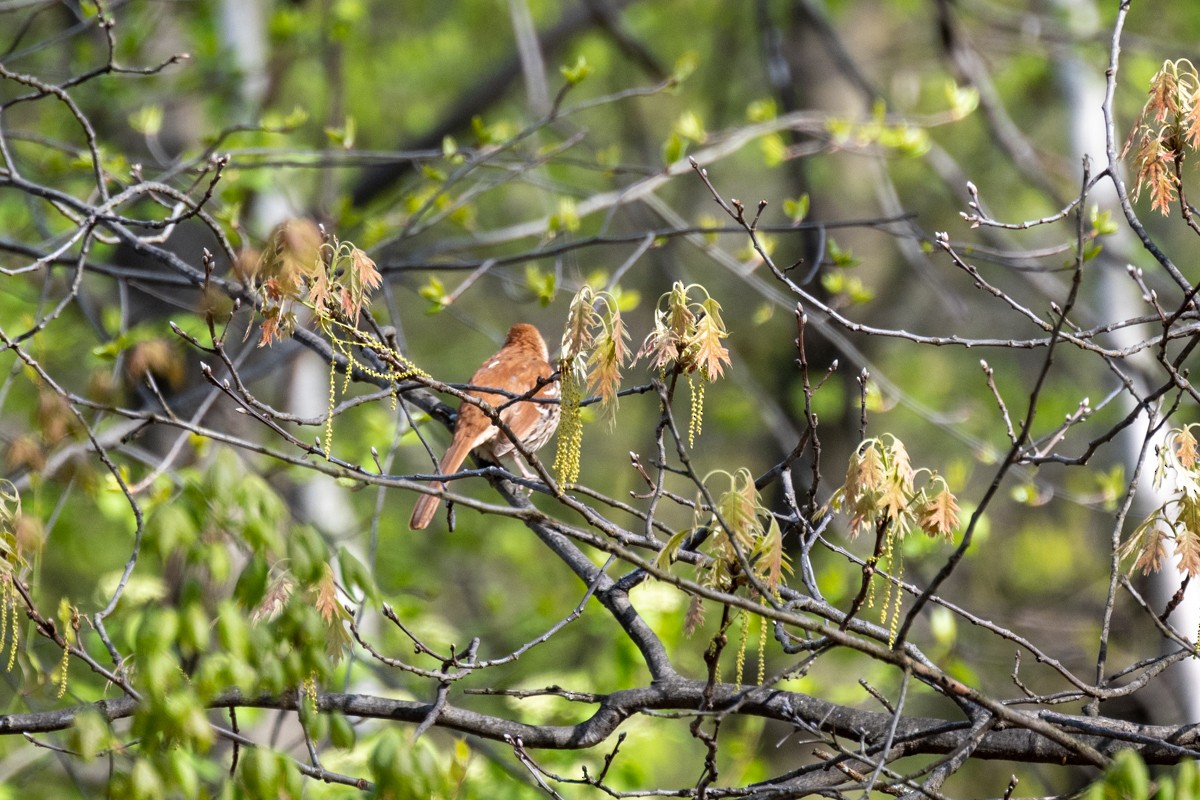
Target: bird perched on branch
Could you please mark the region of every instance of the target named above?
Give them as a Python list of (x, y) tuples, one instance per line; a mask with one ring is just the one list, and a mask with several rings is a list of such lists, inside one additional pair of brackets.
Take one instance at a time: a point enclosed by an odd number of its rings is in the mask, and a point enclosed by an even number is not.
[[(558, 425), (560, 406), (556, 403), (542, 403), (525, 400), (514, 401), (514, 396), (523, 396), (541, 385), (532, 398), (555, 400), (559, 397), (558, 383), (550, 379), (555, 370), (549, 363), (547, 346), (537, 329), (530, 324), (520, 323), (512, 326), (500, 350), (486, 360), (470, 379), (470, 386), (494, 388), (509, 394), (472, 389), (466, 393), (480, 399), (498, 411), (499, 419), (512, 431), (511, 439), (480, 406), (464, 400), (459, 409), (452, 442), (438, 465), (438, 473), (443, 476), (456, 472), (471, 450), (492, 461), (514, 454), (523, 474), (532, 477), (513, 445), (514, 437), (527, 451), (535, 451), (548, 442)], [(426, 528), (440, 504), (439, 495), (420, 495), (408, 525), (414, 530)], [(444, 489), (446, 484), (435, 481), (429, 486)]]

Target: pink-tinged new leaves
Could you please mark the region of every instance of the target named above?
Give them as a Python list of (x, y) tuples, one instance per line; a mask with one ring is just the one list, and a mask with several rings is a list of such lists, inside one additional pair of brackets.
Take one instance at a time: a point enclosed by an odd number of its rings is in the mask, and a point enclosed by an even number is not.
[(326, 626), (326, 652), (334, 663), (338, 662), (350, 645), (350, 635), (343, 622), (349, 618), (347, 611), (339, 601), (332, 568), (326, 563), (322, 576), (313, 591), (312, 603), (320, 614)]
[(261, 334), (258, 347), (269, 346), (275, 341), (289, 338), (294, 331), (296, 320), (295, 314), (282, 305), (264, 305), (262, 311), (264, 318), (261, 325)]
[(1185, 98), (1185, 105), (1186, 111), (1183, 115), (1181, 122), (1183, 130), (1183, 139), (1195, 150), (1200, 144), (1200, 80), (1197, 80), (1195, 85)]
[(912, 498), (911, 491), (911, 486), (907, 487), (893, 474), (884, 484), (878, 505), (880, 516), (894, 522), (901, 521), (908, 508), (909, 502)]
[(362, 309), (369, 305), (371, 292), (382, 284), (382, 278), (372, 258), (351, 243), (340, 243), (335, 239), (325, 243), (321, 230), (309, 220), (298, 219), (285, 221), (273, 231), (254, 270), (244, 272), (244, 279), (257, 285), (263, 299), (261, 310), (263, 321), (259, 346), (267, 345), (291, 335), (295, 322), (293, 303), (309, 303), (322, 327), (340, 318), (340, 322), (356, 325)]
[(694, 350), (693, 360), (700, 370), (702, 375), (710, 381), (714, 381), (722, 377), (723, 371), (722, 363), (731, 364), (728, 350), (719, 342), (728, 336), (721, 318), (719, 304), (711, 298), (706, 298), (701, 305), (703, 313), (696, 322), (694, 335), (688, 343), (689, 349)]
[(308, 297), (309, 301), (317, 308), (323, 309), (332, 297), (333, 286), (329, 278), (328, 272), (323, 269), (318, 271), (311, 284)]
[(782, 583), (784, 573), (791, 573), (792, 569), (783, 546), (782, 537), (782, 531), (776, 519), (772, 516), (769, 521), (760, 549), (760, 558), (763, 568), (764, 582), (769, 590), (776, 591)]
[(628, 334), (615, 298), (607, 292), (595, 292), (586, 284), (575, 295), (569, 309), (567, 322), (562, 339), (561, 373), (565, 376), (578, 380), (600, 396), (603, 411), (610, 421), (614, 421), (623, 369), (629, 359)]
[(1166, 535), (1161, 526), (1167, 524), (1161, 515), (1161, 509), (1154, 512), (1137, 526), (1133, 532), (1120, 546), (1119, 557), (1122, 561), (1136, 555), (1135, 561), (1130, 570), (1141, 569), (1146, 574), (1159, 569), (1165, 552), (1165, 543)]
[(1169, 214), (1171, 203), (1175, 200), (1177, 183), (1173, 168), (1175, 153), (1164, 142), (1161, 136), (1146, 136), (1141, 140), (1135, 158), (1136, 180), (1134, 195), (1135, 200), (1139, 197), (1143, 187), (1150, 192), (1152, 209), (1165, 214)]
[(689, 637), (693, 635), (696, 629), (704, 623), (704, 607), (702, 598), (697, 595), (692, 595), (690, 599), (684, 622), (684, 635)]
[(644, 357), (657, 369), (662, 370), (671, 364), (679, 361), (682, 353), (682, 340), (675, 337), (666, 321), (666, 315), (658, 309), (655, 313), (655, 325), (644, 341), (636, 357), (640, 359)]
[[(742, 559), (749, 563), (756, 579), (768, 593), (775, 593), (782, 583), (784, 573), (792, 573), (782, 542), (782, 531), (768, 510), (763, 506), (749, 470), (741, 468), (732, 474), (721, 471), (712, 474), (729, 479), (729, 487), (716, 498), (716, 515), (700, 515), (696, 524), (715, 528), (707, 546), (713, 562), (702, 573), (702, 583), (727, 591), (733, 589), (743, 580)], [(666, 548), (678, 549), (680, 540), (674, 536)]]
[(696, 317), (692, 310), (687, 288), (680, 282), (675, 282), (671, 290), (662, 296), (656, 309), (654, 327), (645, 340), (635, 359), (647, 358), (656, 369), (663, 370), (674, 364), (683, 364), (689, 340), (694, 334)]
[(252, 622), (259, 622), (276, 618), (291, 597), (296, 585), (294, 579), (288, 575), (280, 575), (272, 580), (260, 603), (251, 611), (250, 618)]
[[(724, 365), (731, 364), (729, 352), (720, 342), (729, 336), (722, 319), (720, 305), (703, 287), (696, 284), (686, 286), (676, 281), (671, 290), (660, 298), (655, 314), (655, 326), (644, 341), (635, 358), (646, 358), (656, 369), (663, 370), (674, 367), (683, 373), (698, 372), (711, 382), (723, 376)], [(704, 295), (700, 301), (693, 301), (690, 294), (694, 291)]]
[(949, 539), (957, 529), (959, 524), (959, 509), (955, 497), (948, 490), (944, 489), (925, 501), (918, 510), (918, 525), (926, 533), (931, 536), (942, 536)]
[(316, 275), (311, 278), (308, 298), (319, 317), (324, 318), (335, 312), (351, 325), (355, 325), (362, 310), (369, 305), (371, 292), (382, 284), (382, 278), (374, 261), (360, 249), (351, 243), (335, 243), (327, 245), (328, 266), (323, 265)]
[(597, 335), (594, 348), (588, 362), (588, 387), (600, 395), (602, 407), (612, 421), (618, 405), (618, 393), (621, 381), (621, 371), (628, 358), (628, 334), (623, 324), (619, 310), (614, 305), (609, 308), (610, 313), (602, 318), (601, 332)]
[(1200, 76), (1189, 60), (1166, 61), (1151, 80), (1147, 100), (1131, 137), (1131, 143), (1136, 139), (1134, 154), (1135, 173), (1134, 198), (1138, 198), (1143, 188), (1150, 193), (1152, 209), (1167, 215), (1181, 188), (1177, 168), (1184, 158), (1184, 146), (1196, 149), (1200, 144)]
[(561, 393), (561, 411), (554, 467), (562, 484), (569, 486), (577, 479), (581, 463), (582, 429), (581, 405), (585, 388), (599, 392), (602, 410), (610, 425), (615, 424), (622, 371), (628, 359), (628, 337), (615, 295), (605, 291), (597, 292), (585, 283), (572, 299), (562, 339), (559, 366)]
[(874, 446), (874, 440), (870, 440), (859, 447), (850, 458), (844, 484), (834, 495), (832, 502), (834, 509), (847, 511), (851, 515), (850, 528), (851, 537), (857, 536), (863, 525), (873, 519), (885, 484), (885, 469), (880, 448)]
[(576, 294), (569, 307), (567, 321), (561, 341), (562, 358), (564, 362), (571, 362), (591, 350), (593, 339), (593, 330), (599, 323), (599, 317), (593, 306), (594, 292), (586, 283)]
[(1171, 62), (1166, 62), (1163, 67), (1152, 77), (1149, 92), (1150, 96), (1146, 106), (1157, 122), (1164, 122), (1180, 113), (1180, 107), (1178, 95), (1179, 83), (1176, 64)]
[(351, 302), (343, 301), (343, 307), (349, 319), (356, 319), (361, 308), (369, 304), (371, 292), (382, 284), (382, 277), (375, 262), (363, 251), (353, 245), (350, 252), (346, 294)]
[(1192, 530), (1184, 529), (1175, 531), (1175, 550), (1179, 560), (1178, 569), (1190, 577), (1194, 577), (1200, 573), (1200, 534)]
[(1194, 469), (1197, 462), (1197, 441), (1189, 428), (1183, 428), (1173, 438), (1177, 457), (1181, 466), (1186, 469)]
[(946, 486), (944, 479), (932, 474), (921, 489), (916, 484), (917, 477), (928, 470), (914, 470), (904, 444), (892, 435), (865, 440), (851, 456), (843, 486), (835, 490), (830, 506), (850, 516), (849, 534), (854, 538), (863, 527), (887, 521), (896, 534), (902, 536), (914, 527), (932, 536), (940, 535), (950, 538), (959, 525), (957, 500)]
[(289, 219), (277, 225), (270, 235), (256, 267), (253, 271), (259, 281), (275, 280), (282, 296), (297, 297), (301, 291), (305, 281), (319, 273), (319, 252), (323, 242), (321, 231), (313, 221), (306, 219)]
[(901, 441), (891, 436), (889, 447), (885, 453), (886, 472), (885, 483), (880, 502), (880, 506), (886, 516), (893, 522), (898, 522), (907, 512), (911, 503), (915, 498), (913, 487), (914, 474), (907, 452)]
[(1200, 461), (1194, 430), (1197, 424), (1169, 431), (1157, 453), (1158, 457), (1154, 478), (1155, 487), (1161, 490), (1169, 487), (1170, 495), (1166, 501), (1147, 516), (1123, 545), (1120, 554), (1122, 558), (1134, 556), (1132, 568), (1147, 572), (1159, 570), (1166, 556), (1166, 540), (1172, 540), (1179, 562), (1177, 567), (1191, 577), (1200, 574)]
[(333, 573), (330, 565), (326, 565), (321, 580), (317, 583), (314, 605), (327, 624), (337, 619), (341, 608), (337, 596)]
[(736, 473), (730, 489), (719, 497), (717, 503), (719, 515), (741, 547), (748, 549), (757, 537), (761, 535), (761, 526), (757, 518), (758, 502), (757, 492), (749, 473), (743, 468)]

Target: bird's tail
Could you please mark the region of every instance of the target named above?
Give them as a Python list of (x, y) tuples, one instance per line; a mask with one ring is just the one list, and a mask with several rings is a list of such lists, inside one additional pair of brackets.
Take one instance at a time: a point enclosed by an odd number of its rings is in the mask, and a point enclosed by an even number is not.
[[(430, 523), (440, 504), (441, 499), (439, 495), (427, 494), (422, 494), (418, 499), (409, 522), (410, 530), (420, 530), (426, 528)], [(439, 474), (446, 475), (457, 471), (476, 442), (472, 441), (459, 441), (455, 440), (443, 457), (438, 467)], [(436, 481), (429, 484), (431, 488), (445, 488), (445, 484)]]

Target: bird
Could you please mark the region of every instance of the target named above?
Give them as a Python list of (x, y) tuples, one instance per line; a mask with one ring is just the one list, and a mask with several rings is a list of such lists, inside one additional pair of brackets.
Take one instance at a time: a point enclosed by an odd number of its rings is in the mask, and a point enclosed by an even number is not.
[[(558, 400), (559, 391), (545, 341), (535, 326), (519, 322), (511, 327), (500, 350), (484, 361), (470, 379), (470, 386), (494, 388), (510, 394), (474, 389), (465, 392), (499, 410), (499, 416), (526, 450), (535, 451), (547, 443), (557, 429), (560, 409), (559, 403), (542, 403), (525, 400), (513, 402), (513, 396), (524, 395), (541, 386), (532, 397), (541, 400)], [(513, 454), (516, 449), (512, 441), (479, 406), (464, 400), (459, 408), (452, 441), (438, 465), (438, 473), (443, 476), (456, 472), (472, 450), (491, 461)], [(440, 503), (439, 495), (423, 494), (418, 499), (409, 522), (410, 529), (419, 530), (428, 526)], [(533, 477), (517, 454), (517, 463), (525, 477)], [(429, 487), (445, 489), (445, 483), (433, 480)]]

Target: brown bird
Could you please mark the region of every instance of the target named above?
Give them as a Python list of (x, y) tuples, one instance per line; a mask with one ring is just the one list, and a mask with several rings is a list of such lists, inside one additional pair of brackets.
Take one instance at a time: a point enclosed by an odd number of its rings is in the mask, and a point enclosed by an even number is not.
[[(530, 324), (520, 323), (511, 328), (501, 349), (482, 364), (469, 381), (472, 386), (496, 388), (517, 396), (523, 395), (537, 387), (540, 380), (549, 381), (555, 370), (549, 363), (546, 344), (537, 329)], [(445, 476), (456, 472), (472, 449), (493, 462), (514, 453), (514, 443), (481, 408), (464, 400), (459, 409), (452, 442), (438, 465), (438, 473)], [(552, 436), (558, 424), (560, 407), (557, 403), (513, 402), (512, 396), (480, 390), (466, 392), (499, 410), (499, 417), (528, 451), (534, 451), (542, 447)], [(425, 494), (419, 497), (409, 523), (411, 530), (423, 529), (429, 524), (440, 503), (440, 496)], [(533, 397), (541, 399), (557, 399), (560, 391), (556, 382), (547, 382)], [(525, 477), (533, 477), (517, 454), (517, 463)], [(429, 486), (445, 488), (445, 483), (434, 481)]]

